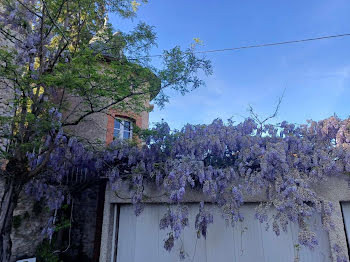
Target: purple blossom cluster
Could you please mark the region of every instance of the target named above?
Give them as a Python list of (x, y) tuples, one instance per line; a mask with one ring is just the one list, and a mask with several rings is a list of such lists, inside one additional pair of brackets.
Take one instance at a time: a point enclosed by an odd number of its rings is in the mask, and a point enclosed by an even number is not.
[(164, 248), (169, 251), (173, 248), (174, 244), (174, 241), (179, 238), (182, 232), (186, 226), (188, 226), (189, 221), (188, 218), (188, 207), (183, 205), (178, 205), (174, 208), (169, 208), (160, 221), (160, 229), (165, 229), (170, 228), (170, 232), (168, 234), (167, 239), (165, 239), (164, 244)]
[(205, 238), (206, 238), (207, 232), (207, 228), (209, 224), (213, 223), (213, 216), (204, 206), (204, 202), (202, 201), (201, 203), (200, 201), (199, 212), (196, 216), (195, 223), (195, 228), (197, 231), (197, 236), (199, 239), (201, 235)]
[[(68, 201), (70, 197), (70, 189), (67, 184), (72, 180), (78, 181), (95, 178), (98, 179), (97, 169), (95, 168), (96, 158), (95, 154), (89, 150), (80, 142), (76, 138), (65, 135), (59, 125), (55, 125), (48, 136), (46, 137), (42, 147), (34, 151), (27, 154), (29, 170), (36, 170), (43, 166), (42, 171), (32, 179), (25, 185), (25, 192), (33, 196), (38, 200), (45, 199), (48, 206), (51, 210), (55, 210), (59, 209), (64, 201)], [(60, 116), (57, 110), (53, 109), (49, 111), (59, 124)]]
[(170, 198), (173, 203), (180, 202), (183, 198), (185, 194), (185, 189), (188, 184), (192, 188), (196, 185), (191, 175), (193, 170), (199, 169), (195, 165), (198, 163), (195, 161), (191, 161), (191, 159), (185, 159), (181, 158), (171, 162), (171, 164), (168, 163), (168, 169), (170, 170), (169, 175), (164, 178), (163, 185), (165, 189), (170, 193)]
[(3, 5), (0, 11), (0, 27), (7, 31), (8, 37), (12, 42), (16, 51), (16, 62), (20, 65), (27, 65), (31, 72), (31, 74), (34, 79), (38, 76), (34, 65), (35, 63), (35, 57), (38, 53), (41, 42), (42, 40), (44, 45), (49, 44), (51, 38), (48, 34), (43, 40), (40, 36), (40, 30), (34, 30), (41, 27), (39, 17), (35, 15), (36, 11), (40, 15), (38, 3), (33, 0), (25, 0), (20, 2), (16, 1), (9, 1)]
[(298, 237), (299, 243), (303, 245), (312, 249), (317, 245), (318, 245), (318, 241), (315, 233), (308, 230), (301, 230), (299, 233)]

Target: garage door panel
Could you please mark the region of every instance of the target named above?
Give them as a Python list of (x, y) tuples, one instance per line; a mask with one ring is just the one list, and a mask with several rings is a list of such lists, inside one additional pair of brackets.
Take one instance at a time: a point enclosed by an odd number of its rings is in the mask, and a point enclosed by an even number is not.
[(119, 226), (119, 235), (120, 239), (117, 244), (117, 262), (124, 261), (130, 261), (130, 262), (134, 261), (135, 250), (136, 232), (136, 217), (133, 213), (133, 206), (129, 205), (124, 205), (120, 207)]
[[(266, 231), (265, 226), (255, 219), (255, 205), (246, 205), (241, 208), (244, 220), (236, 223), (234, 227), (228, 225), (222, 217), (220, 209), (213, 205), (207, 205), (211, 210), (215, 222), (209, 225), (206, 240), (202, 237), (198, 239), (194, 228), (195, 218), (198, 212), (198, 204), (189, 204), (189, 226), (183, 232), (179, 240), (175, 242), (174, 249), (170, 253), (164, 249), (164, 241), (169, 230), (159, 230), (159, 221), (168, 209), (166, 205), (146, 205), (143, 213), (136, 218), (131, 205), (122, 205), (120, 209), (120, 216), (117, 258), (117, 262), (142, 262), (147, 261), (158, 262), (180, 262), (179, 255), (180, 250), (185, 250), (185, 262), (249, 262), (254, 261), (269, 262), (273, 261), (288, 262), (294, 262), (296, 257), (299, 257), (299, 261), (308, 262), (324, 262), (331, 261), (329, 256), (330, 252), (328, 234), (322, 230), (320, 217), (314, 217), (310, 222), (311, 227), (318, 235), (319, 245), (313, 250), (303, 247), (299, 249), (294, 246), (298, 243), (298, 226), (292, 223), (288, 225), (288, 233), (281, 232), (278, 238), (272, 230)], [(274, 214), (274, 210), (270, 210), (270, 216)]]
[[(138, 250), (135, 254), (135, 261), (144, 261), (144, 258), (147, 257), (148, 261), (157, 261), (158, 257), (158, 250), (159, 244), (158, 246), (159, 238), (158, 240), (159, 222), (158, 224), (159, 218), (159, 208), (156, 206), (148, 206), (142, 214), (142, 219), (136, 219), (136, 229), (135, 250)], [(131, 216), (135, 216), (132, 212)]]
[(213, 206), (212, 210), (214, 223), (209, 225), (208, 228), (206, 243), (206, 247), (207, 261), (217, 261), (230, 262), (235, 261), (235, 249), (233, 229), (232, 227), (228, 225), (222, 217), (218, 208)]
[(259, 223), (262, 237), (262, 241), (265, 261), (267, 262), (272, 261), (294, 261), (286, 258), (294, 258), (295, 254), (294, 249), (295, 242), (291, 236), (291, 231), (289, 227), (287, 233), (283, 232), (278, 236), (273, 231), (270, 226), (269, 230), (266, 230), (266, 227), (264, 223), (262, 225), (257, 219), (255, 223)]
[(254, 205), (246, 205), (241, 208), (241, 212), (245, 219), (241, 222), (236, 223), (234, 227), (235, 245), (236, 252), (237, 256), (237, 261), (248, 262), (253, 261), (259, 258), (259, 261), (265, 261), (263, 248), (262, 237), (262, 233), (260, 229), (260, 224), (255, 218), (255, 214)]
[(193, 206), (193, 208), (189, 208), (189, 226), (185, 228), (183, 235), (183, 242), (185, 254), (185, 261), (198, 262), (203, 262), (207, 261), (206, 246), (206, 242), (204, 238), (202, 237), (198, 240), (197, 235), (195, 228), (194, 222), (196, 218), (196, 216), (198, 212), (198, 206)]

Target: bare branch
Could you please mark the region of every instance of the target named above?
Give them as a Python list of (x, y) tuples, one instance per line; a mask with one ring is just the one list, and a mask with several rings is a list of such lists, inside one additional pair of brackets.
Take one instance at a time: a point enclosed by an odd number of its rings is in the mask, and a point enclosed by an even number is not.
[(280, 108), (281, 103), (283, 99), (285, 92), (285, 88), (281, 96), (279, 97), (277, 105), (276, 105), (274, 113), (270, 116), (266, 118), (261, 122), (264, 123), (269, 120), (277, 116), (278, 113)]
[(275, 108), (275, 110), (272, 115), (269, 116), (262, 120), (260, 118), (257, 113), (256, 113), (251, 105), (249, 105), (248, 110), (252, 119), (260, 125), (260, 133), (262, 132), (263, 126), (267, 121), (271, 119), (276, 117), (279, 111), (282, 101), (284, 97), (285, 92), (285, 88), (281, 96), (279, 97), (278, 102)]

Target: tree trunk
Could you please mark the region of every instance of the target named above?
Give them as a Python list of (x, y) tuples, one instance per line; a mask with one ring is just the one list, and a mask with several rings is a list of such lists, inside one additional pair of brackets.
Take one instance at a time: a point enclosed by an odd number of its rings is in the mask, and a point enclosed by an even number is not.
[(16, 183), (15, 179), (7, 179), (5, 185), (3, 195), (0, 204), (0, 262), (10, 262), (12, 244), (10, 235), (11, 233), (13, 213), (18, 201), (19, 194), (21, 190), (21, 185)]

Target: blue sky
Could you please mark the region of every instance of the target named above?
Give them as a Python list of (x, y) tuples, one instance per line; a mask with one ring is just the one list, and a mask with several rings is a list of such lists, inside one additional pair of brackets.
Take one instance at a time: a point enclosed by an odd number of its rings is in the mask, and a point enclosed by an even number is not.
[[(333, 39), (288, 45), (209, 54), (206, 57), (212, 61), (214, 71), (213, 75), (205, 79), (206, 85), (184, 96), (169, 91), (170, 103), (162, 110), (156, 107), (150, 115), (150, 122), (167, 121), (172, 128), (180, 128), (187, 123), (209, 123), (217, 117), (227, 119), (233, 116), (233, 120), (240, 121), (249, 115), (247, 108), (251, 104), (262, 117), (267, 116), (272, 112), (279, 97), (286, 90), (276, 122), (283, 120), (296, 123), (303, 123), (308, 119), (320, 120), (334, 114), (344, 118), (350, 116), (350, 37)], [(292, 1), (270, 0), (252, 0), (248, 1), (222, 0), (213, 1), (205, 0), (149, 0), (148, 4), (141, 5), (138, 12), (138, 17), (132, 21), (120, 20), (111, 14), (110, 21), (115, 27), (127, 31), (140, 20), (154, 26), (158, 37), (158, 47), (150, 53), (158, 54), (177, 45), (186, 48), (192, 43), (194, 37), (198, 37), (205, 43), (198, 50), (226, 48), (315, 37), (335, 34), (350, 33), (350, 0), (296, 0)]]

